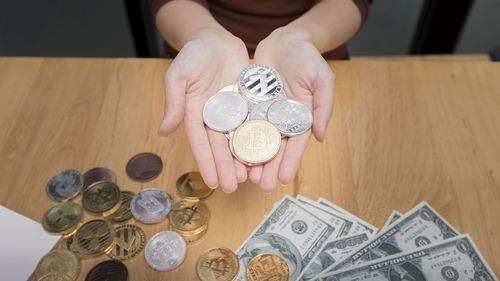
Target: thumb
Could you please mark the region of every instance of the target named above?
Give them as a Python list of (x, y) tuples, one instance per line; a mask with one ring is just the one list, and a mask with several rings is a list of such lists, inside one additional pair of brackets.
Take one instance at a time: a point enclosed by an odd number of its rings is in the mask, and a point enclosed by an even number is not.
[(184, 115), (185, 107), (185, 87), (186, 83), (182, 81), (175, 81), (172, 77), (172, 73), (167, 70), (164, 81), (165, 81), (165, 104), (164, 117), (162, 121), (158, 130), (158, 134), (161, 136), (166, 136), (172, 133), (178, 126), (183, 119)]
[(313, 123), (312, 130), (316, 139), (319, 141), (323, 141), (325, 137), (326, 133), (327, 126), (332, 114), (333, 105), (334, 101), (335, 79), (334, 74), (328, 66), (326, 74), (318, 82), (318, 86), (314, 92), (313, 97)]

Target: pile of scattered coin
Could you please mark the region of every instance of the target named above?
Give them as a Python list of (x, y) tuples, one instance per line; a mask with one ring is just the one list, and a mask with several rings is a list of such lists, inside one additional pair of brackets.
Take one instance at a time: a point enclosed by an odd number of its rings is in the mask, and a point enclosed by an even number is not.
[(243, 69), (240, 75), (238, 83), (234, 86), (227, 86), (206, 101), (203, 111), (203, 116), (206, 126), (213, 130), (224, 133), (228, 137), (230, 149), (234, 157), (249, 166), (268, 162), (276, 156), (281, 146), (281, 136), (288, 137), (304, 133), (311, 127), (313, 119), (311, 110), (303, 104), (294, 100), (286, 99), (281, 79), (277, 71), (269, 66), (261, 64), (251, 64)]
[[(90, 270), (85, 280), (101, 280), (102, 272), (113, 271), (116, 275), (114, 280), (128, 280), (128, 269), (122, 262), (137, 256), (145, 248), (144, 257), (147, 263), (154, 269), (161, 271), (171, 270), (179, 266), (185, 258), (188, 244), (198, 240), (207, 232), (210, 214), (207, 206), (200, 201), (212, 194), (213, 190), (206, 186), (198, 172), (190, 172), (183, 175), (176, 181), (176, 192), (182, 199), (174, 204), (171, 196), (162, 190), (154, 188), (143, 189), (138, 193), (120, 190), (116, 182), (116, 176), (110, 169), (99, 167), (88, 171), (83, 175), (75, 170), (64, 170), (52, 177), (46, 187), (47, 197), (60, 202), (47, 210), (42, 217), (42, 226), (48, 232), (54, 234), (62, 234), (64, 238), (61, 243), (62, 248), (51, 251), (41, 259), (35, 272), (35, 280), (76, 280), (80, 270), (79, 260), (104, 254), (112, 259), (100, 263)], [(161, 158), (151, 153), (141, 153), (131, 158), (126, 167), (127, 175), (136, 182), (149, 182), (159, 175), (163, 166)], [(160, 223), (167, 215), (169, 220), (169, 229), (156, 234), (146, 243), (146, 234), (137, 224), (124, 224), (132, 218), (146, 224)], [(103, 217), (84, 222), (84, 211), (94, 216)], [(82, 207), (78, 204), (70, 201), (82, 193)], [(112, 224), (121, 224), (116, 227)]]

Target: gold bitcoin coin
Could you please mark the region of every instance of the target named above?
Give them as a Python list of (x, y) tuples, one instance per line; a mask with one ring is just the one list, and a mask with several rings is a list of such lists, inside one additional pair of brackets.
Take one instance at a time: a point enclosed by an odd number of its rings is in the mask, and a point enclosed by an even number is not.
[(116, 228), (115, 233), (116, 239), (116, 243), (112, 250), (107, 254), (111, 258), (117, 260), (126, 260), (130, 259), (134, 257), (141, 252), (145, 245), (146, 238), (144, 233), (142, 229), (136, 225), (126, 224), (127, 225), (122, 225)]
[(82, 200), (82, 204), (84, 209), (93, 214), (98, 215), (107, 216), (115, 212), (121, 205), (121, 195), (119, 187), (115, 184), (111, 182), (101, 182), (103, 181), (94, 183), (87, 188), (83, 195)]
[(101, 255), (99, 254), (109, 253), (116, 243), (115, 232), (114, 228), (110, 222), (106, 220), (99, 219), (95, 220), (92, 220), (85, 223), (80, 227), (74, 235), (74, 241), (77, 252), (87, 257)]
[(281, 144), (281, 137), (280, 133), (276, 128), (276, 127), (269, 122), (264, 120), (250, 120), (242, 124), (236, 129), (232, 138), (232, 146), (234, 154), (239, 160), (249, 165), (259, 164), (267, 162), (274, 158), (278, 152)]
[(57, 272), (51, 272), (44, 275), (38, 279), (35, 280), (39, 281), (75, 281), (71, 277), (63, 273)]
[(72, 252), (68, 250), (64, 249), (55, 249), (46, 254), (39, 262), (35, 270), (34, 274), (36, 280), (49, 280), (46, 276), (50, 274), (55, 275), (66, 275), (72, 279), (69, 280), (74, 280), (78, 275), (80, 269), (80, 265), (78, 257)]
[(176, 183), (176, 189), (178, 194), (183, 198), (187, 200), (200, 200), (205, 198), (211, 195), (214, 190), (207, 186), (204, 182), (199, 172), (188, 172), (179, 177)]
[(248, 264), (246, 270), (246, 279), (249, 281), (260, 281), (264, 280), (283, 281), (289, 281), (289, 268), (287, 264), (284, 259), (274, 254), (261, 254), (254, 257)]
[(204, 253), (198, 260), (197, 263), (196, 268), (198, 276), (202, 281), (233, 281), (237, 277), (239, 270), (239, 262), (237, 257), (231, 250), (224, 248), (213, 248)]
[(218, 91), (218, 93), (225, 92), (229, 91), (232, 92), (235, 90), (235, 86), (233, 85), (228, 85), (224, 87)]
[(130, 203), (132, 199), (135, 195), (136, 194), (130, 191), (121, 191), (121, 204), (119, 208), (113, 213), (106, 217), (110, 222), (115, 223), (122, 223), (128, 221), (133, 216), (130, 210)]
[(42, 226), (47, 232), (52, 233), (59, 233), (68, 236), (74, 233), (80, 224), (83, 217), (83, 213), (81, 208), (78, 204), (71, 202), (66, 202), (64, 203), (60, 203), (50, 208), (46, 211), (42, 217)]
[(181, 200), (174, 204), (174, 205), (168, 216), (171, 230), (175, 231), (185, 238), (186, 242), (194, 242), (204, 235), (208, 228), (208, 223), (210, 216), (208, 208), (204, 203), (197, 201)]

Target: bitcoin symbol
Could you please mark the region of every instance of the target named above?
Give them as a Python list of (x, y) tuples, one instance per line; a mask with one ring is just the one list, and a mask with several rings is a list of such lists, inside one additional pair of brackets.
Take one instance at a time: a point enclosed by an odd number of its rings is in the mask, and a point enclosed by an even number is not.
[(206, 262), (206, 264), (204, 266), (211, 269), (214, 273), (215, 276), (216, 274), (216, 278), (220, 278), (218, 277), (223, 276), (227, 273), (228, 273), (228, 266), (225, 259), (221, 257), (216, 257), (218, 258), (214, 258)]
[(261, 131), (254, 131), (256, 130), (249, 132), (249, 137), (247, 140), (247, 142), (243, 141), (243, 144), (250, 150), (254, 151), (258, 151), (262, 149), (266, 146), (267, 142), (266, 141), (266, 135)]

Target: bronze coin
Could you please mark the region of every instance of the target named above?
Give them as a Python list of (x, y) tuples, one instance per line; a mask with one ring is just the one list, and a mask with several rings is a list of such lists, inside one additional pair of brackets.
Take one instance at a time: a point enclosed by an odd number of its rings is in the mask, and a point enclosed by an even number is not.
[(90, 185), (96, 182), (101, 181), (116, 183), (116, 177), (115, 173), (111, 170), (107, 168), (103, 167), (97, 167), (89, 170), (83, 175), (84, 177), (84, 184), (81, 192), (83, 193)]
[(139, 182), (145, 182), (150, 181), (157, 177), (162, 171), (163, 165), (161, 158), (157, 155), (153, 153), (145, 152), (146, 153), (141, 153), (134, 156), (128, 161), (126, 168), (126, 172), (129, 177), (133, 180)]
[(85, 281), (128, 281), (128, 271), (126, 267), (122, 262), (114, 260), (108, 260), (100, 263), (96, 265), (90, 270), (85, 279)]

